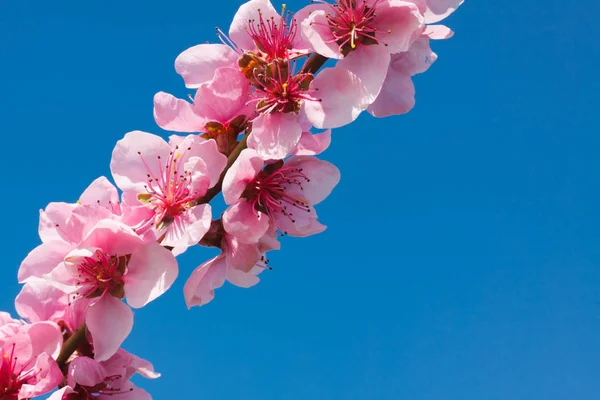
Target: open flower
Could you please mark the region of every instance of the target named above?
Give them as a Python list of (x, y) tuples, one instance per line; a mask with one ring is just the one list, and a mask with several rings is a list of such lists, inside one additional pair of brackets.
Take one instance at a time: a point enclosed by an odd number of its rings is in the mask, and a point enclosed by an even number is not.
[(136, 373), (148, 378), (156, 378), (161, 375), (155, 372), (150, 363), (121, 349), (107, 360), (102, 362), (83, 356), (78, 357), (70, 362), (67, 377), (67, 385), (53, 394), (48, 400), (112, 400), (117, 394), (119, 399), (132, 400), (150, 400), (151, 396), (144, 390), (136, 387), (129, 379)]
[(43, 322), (32, 324), (24, 324), (18, 321), (7, 318), (0, 325), (0, 392), (2, 399), (13, 400), (24, 400), (50, 392), (63, 380), (62, 372), (52, 357), (57, 355), (62, 343), (62, 334), (57, 325), (49, 322)]
[(223, 213), (223, 222), (225, 230), (243, 243), (256, 243), (272, 226), (285, 233), (294, 236), (307, 236), (323, 231), (326, 227), (319, 223), (313, 206), (326, 198), (337, 184), (340, 178), (339, 170), (331, 164), (310, 156), (293, 156), (286, 161), (268, 165), (263, 169), (265, 164), (254, 150), (246, 148), (226, 174), (223, 183), (224, 200), (231, 206)]
[(62, 231), (69, 241), (54, 241), (45, 243), (47, 250), (45, 254), (53, 257), (48, 258), (34, 250), (22, 263), (19, 273), (20, 279), (31, 279), (31, 277), (44, 277), (56, 287), (71, 295), (71, 303), (83, 303), (86, 323), (93, 340), (97, 360), (105, 360), (115, 352), (131, 330), (133, 322), (133, 312), (121, 300), (126, 297), (129, 305), (138, 309), (156, 298), (169, 289), (177, 275), (177, 263), (172, 253), (154, 241), (146, 241), (128, 226), (105, 215), (109, 211), (101, 206), (85, 206), (81, 205), (73, 210)]
[(188, 246), (196, 244), (209, 229), (211, 220), (211, 207), (207, 204), (196, 205), (195, 201), (204, 195), (208, 189), (216, 184), (227, 161), (226, 157), (220, 153), (214, 140), (206, 140), (194, 135), (185, 137), (171, 136), (169, 144), (158, 136), (140, 131), (127, 133), (117, 144), (113, 152), (111, 163), (111, 170), (116, 183), (123, 191), (123, 203), (139, 212), (142, 220), (134, 227), (135, 231), (142, 235), (152, 232), (161, 238), (162, 245), (174, 247), (176, 254), (183, 252)]
[(203, 245), (218, 247), (223, 251), (220, 255), (204, 263), (194, 270), (184, 286), (184, 295), (187, 307), (206, 305), (214, 298), (214, 290), (222, 286), (226, 280), (236, 286), (246, 288), (253, 286), (259, 282), (258, 275), (266, 269), (270, 269), (265, 253), (270, 250), (279, 250), (280, 246), (275, 229), (271, 229), (255, 243), (251, 244), (242, 243), (235, 237), (225, 231), (221, 220), (214, 221), (211, 230), (203, 241)]
[(213, 79), (199, 86), (191, 103), (164, 92), (157, 93), (154, 98), (154, 116), (157, 123), (162, 129), (181, 132), (206, 132), (203, 137), (215, 139), (218, 144), (225, 142), (220, 148), (221, 152), (228, 154), (231, 149), (229, 145), (234, 142), (238, 134), (244, 130), (248, 120), (254, 117), (254, 105), (249, 103), (251, 87), (249, 82), (238, 68), (223, 67), (216, 70)]
[(319, 90), (321, 102), (307, 104), (307, 116), (317, 128), (332, 128), (341, 126), (351, 122), (375, 100), (380, 91), (386, 75), (391, 54), (407, 51), (414, 40), (420, 36), (424, 21), (418, 7), (413, 2), (397, 0), (338, 0), (334, 5), (326, 3), (312, 4), (303, 13), (308, 15), (302, 22), (302, 31), (317, 53), (329, 58), (340, 59), (335, 68), (323, 70), (314, 80), (312, 87)]

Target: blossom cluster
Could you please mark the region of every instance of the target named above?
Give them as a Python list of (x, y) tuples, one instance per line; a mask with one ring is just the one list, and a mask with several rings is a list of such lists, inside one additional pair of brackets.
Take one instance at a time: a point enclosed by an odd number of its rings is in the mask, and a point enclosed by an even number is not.
[[(0, 312), (0, 400), (20, 399), (49, 394), (51, 400), (104, 399), (119, 393), (121, 399), (150, 399), (151, 395), (129, 382), (135, 372), (147, 378), (159, 377), (150, 363), (120, 348), (133, 327), (133, 311), (158, 298), (169, 289), (179, 274), (176, 257), (192, 246), (216, 247), (219, 255), (200, 264), (187, 279), (183, 294), (188, 307), (206, 305), (225, 281), (245, 289), (258, 283), (260, 274), (269, 268), (266, 252), (280, 249), (280, 236), (302, 237), (320, 233), (326, 228), (319, 220), (314, 207), (328, 196), (340, 180), (340, 171), (332, 164), (317, 157), (331, 144), (331, 129), (351, 123), (365, 110), (376, 118), (406, 113), (414, 106), (413, 76), (427, 70), (437, 57), (430, 48), (430, 40), (450, 38), (453, 31), (437, 23), (455, 10), (463, 0), (338, 0), (334, 3), (316, 2), (293, 14), (284, 7), (280, 15), (269, 0), (252, 0), (240, 6), (227, 33), (217, 29), (221, 44), (200, 44), (182, 52), (175, 61), (175, 69), (194, 94), (188, 101), (161, 91), (154, 96), (154, 118), (162, 129), (181, 133), (167, 138), (140, 131), (128, 132), (114, 147), (110, 167), (114, 184), (104, 176), (93, 181), (75, 203), (53, 202), (40, 212), (39, 235), (42, 243), (28, 254), (18, 270), (18, 281), (24, 285), (14, 304), (21, 320)], [(214, 213), (209, 202), (221, 192), (227, 207), (219, 216)]]

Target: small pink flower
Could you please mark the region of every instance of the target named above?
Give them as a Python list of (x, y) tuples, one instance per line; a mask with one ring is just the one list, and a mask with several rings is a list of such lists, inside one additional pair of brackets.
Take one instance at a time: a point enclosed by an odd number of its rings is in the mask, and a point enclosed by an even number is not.
[(235, 237), (225, 232), (221, 221), (214, 221), (205, 245), (219, 247), (223, 250), (220, 255), (199, 266), (191, 275), (184, 287), (184, 296), (188, 308), (205, 305), (214, 298), (214, 290), (222, 286), (226, 280), (239, 287), (248, 288), (258, 283), (260, 279), (256, 276), (268, 268), (269, 261), (265, 258), (265, 253), (270, 250), (278, 250), (280, 246), (274, 229), (270, 230), (254, 244), (243, 244)]
[[(237, 67), (233, 68), (223, 67), (216, 70), (213, 79), (199, 86), (191, 104), (184, 100), (176, 98), (168, 93), (160, 92), (154, 96), (154, 116), (157, 123), (162, 129), (181, 132), (206, 132), (203, 137), (215, 139), (220, 145), (222, 140), (226, 143), (233, 142), (244, 129), (248, 120), (255, 116), (254, 105), (248, 102), (251, 90), (250, 84), (243, 74)], [(225, 143), (218, 149), (227, 154), (231, 150)]]
[(54, 389), (63, 379), (63, 375), (52, 356), (57, 354), (62, 344), (62, 333), (56, 324), (46, 322), (36, 323), (31, 325), (19, 323), (15, 321), (0, 325), (0, 394), (2, 399), (13, 400), (20, 400), (27, 399), (47, 393)]
[[(171, 286), (177, 275), (177, 263), (172, 253), (155, 242), (146, 242), (128, 226), (113, 219), (100, 219), (93, 209), (101, 206), (80, 206), (74, 210), (69, 220), (75, 219), (80, 222), (70, 230), (64, 229), (69, 238), (81, 237), (77, 243), (51, 242), (45, 243), (49, 248), (48, 253), (56, 256), (51, 259), (40, 258), (39, 254), (29, 255), (21, 267), (20, 276), (42, 276), (58, 288), (71, 295), (71, 303), (83, 303), (86, 323), (93, 340), (97, 360), (105, 360), (115, 352), (131, 330), (133, 323), (133, 311), (120, 300), (126, 297), (129, 305), (136, 308), (142, 307), (162, 294)], [(57, 264), (60, 253), (63, 260)]]
[(308, 156), (293, 156), (284, 163), (269, 164), (263, 169), (264, 163), (253, 149), (245, 149), (225, 175), (223, 186), (224, 199), (230, 206), (223, 214), (224, 229), (243, 243), (256, 243), (268, 230), (271, 225), (283, 232), (295, 236), (307, 236), (323, 231), (326, 227), (319, 223), (313, 206), (326, 198), (337, 184), (340, 178), (339, 170), (330, 163)]
[(185, 137), (171, 136), (169, 144), (158, 136), (138, 131), (127, 133), (117, 144), (113, 152), (111, 163), (111, 170), (116, 183), (123, 191), (123, 203), (131, 207), (142, 217), (140, 223), (134, 229), (141, 235), (154, 231), (162, 240), (162, 245), (174, 247), (176, 254), (183, 252), (189, 246), (196, 244), (204, 235), (210, 227), (211, 215), (211, 207), (207, 204), (196, 205), (195, 200), (203, 196), (209, 188), (216, 184), (227, 161), (226, 157), (220, 153), (214, 140), (205, 140), (194, 135)]
[(156, 378), (161, 375), (154, 372), (152, 365), (147, 361), (141, 359), (121, 349), (108, 360), (102, 362), (86, 357), (81, 356), (74, 359), (69, 365), (67, 377), (67, 385), (52, 395), (48, 400), (109, 400), (118, 395), (118, 398), (129, 400), (150, 400), (151, 396), (145, 391), (137, 387), (130, 382), (130, 378), (136, 372), (147, 378)]
[(221, 33), (221, 37), (229, 44), (240, 53), (249, 52), (268, 63), (278, 59), (292, 59), (306, 55), (311, 52), (310, 46), (300, 34), (296, 20), (292, 14), (286, 11), (284, 6), (282, 15), (279, 15), (269, 0), (250, 0), (242, 5), (235, 14), (229, 32), (230, 40)]
[(420, 34), (423, 28), (424, 19), (416, 5), (410, 2), (398, 0), (338, 0), (334, 6), (326, 3), (309, 5), (304, 13), (309, 15), (302, 21), (302, 33), (318, 53), (329, 58), (340, 59), (335, 68), (323, 70), (314, 80), (312, 87), (319, 90), (321, 102), (307, 104), (307, 115), (316, 128), (332, 128), (341, 126), (351, 122), (374, 101), (380, 91), (385, 78), (391, 54), (407, 51), (412, 43)]

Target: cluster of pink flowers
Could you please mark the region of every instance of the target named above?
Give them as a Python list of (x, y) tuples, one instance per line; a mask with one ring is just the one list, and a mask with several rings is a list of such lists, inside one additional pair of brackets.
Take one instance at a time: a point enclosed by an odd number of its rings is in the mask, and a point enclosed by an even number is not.
[[(251, 0), (240, 7), (227, 34), (218, 29), (221, 44), (201, 44), (183, 51), (174, 62), (188, 89), (196, 90), (191, 102), (160, 91), (154, 98), (154, 118), (162, 129), (189, 134), (169, 136), (168, 141), (159, 136), (139, 131), (129, 132), (115, 145), (110, 166), (115, 186), (104, 176), (94, 180), (75, 203), (51, 203), (40, 213), (39, 234), (42, 243), (28, 254), (18, 270), (18, 280), (24, 285), (14, 304), (21, 320), (0, 312), (0, 400), (25, 399), (49, 393), (52, 400), (103, 399), (119, 393), (121, 399), (151, 399), (150, 395), (129, 381), (136, 372), (149, 379), (158, 377), (150, 363), (124, 351), (121, 345), (133, 328), (134, 312), (168, 291), (179, 273), (176, 257), (195, 245), (219, 248), (218, 255), (196, 267), (184, 286), (184, 297), (188, 307), (204, 305), (214, 299), (214, 291), (227, 281), (244, 289), (258, 283), (260, 274), (268, 268), (267, 251), (280, 249), (279, 237), (285, 235), (301, 237), (320, 233), (326, 228), (318, 219), (315, 207), (330, 194), (341, 178), (336, 166), (317, 158), (331, 143), (331, 130), (354, 121), (365, 110), (377, 118), (407, 112), (414, 106), (413, 75), (424, 72), (437, 59), (429, 45), (430, 39), (446, 39), (453, 34), (446, 26), (434, 25), (454, 11), (463, 0), (342, 0), (314, 3), (293, 14), (284, 9), (280, 15), (268, 0)], [(221, 192), (228, 208), (217, 216), (208, 203)]]

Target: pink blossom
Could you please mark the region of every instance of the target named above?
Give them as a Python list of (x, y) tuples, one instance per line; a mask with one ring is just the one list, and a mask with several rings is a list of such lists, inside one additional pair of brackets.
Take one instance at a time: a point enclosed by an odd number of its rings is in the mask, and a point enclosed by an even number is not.
[(24, 324), (18, 321), (7, 319), (4, 324), (0, 325), (0, 391), (2, 399), (13, 400), (27, 399), (47, 393), (54, 389), (63, 379), (62, 372), (52, 357), (57, 354), (62, 344), (62, 335), (57, 325), (49, 322), (43, 322), (32, 324)]
[(323, 231), (326, 227), (319, 223), (313, 206), (326, 198), (337, 184), (340, 178), (339, 170), (330, 163), (308, 156), (293, 156), (286, 161), (268, 165), (263, 169), (264, 163), (253, 149), (245, 149), (225, 175), (223, 186), (224, 199), (230, 206), (223, 214), (224, 229), (243, 243), (256, 243), (269, 229), (271, 225), (283, 232), (295, 236), (307, 236)]
[(169, 144), (158, 136), (139, 131), (127, 133), (117, 144), (113, 152), (111, 163), (111, 170), (116, 183), (123, 191), (123, 202), (137, 211), (142, 218), (134, 230), (143, 235), (150, 231), (160, 237), (162, 245), (174, 247), (176, 255), (182, 252), (189, 246), (196, 244), (204, 235), (210, 227), (211, 215), (211, 207), (207, 204), (196, 205), (195, 200), (203, 196), (209, 188), (216, 184), (227, 161), (226, 157), (219, 152), (215, 140), (206, 140), (194, 135), (185, 137), (171, 136)]
[(105, 360), (115, 352), (130, 331), (133, 323), (133, 312), (121, 301), (125, 296), (130, 306), (139, 308), (158, 297), (170, 287), (177, 275), (177, 263), (172, 253), (154, 241), (146, 242), (131, 228), (123, 223), (112, 218), (110, 211), (99, 205), (92, 206), (82, 205), (74, 209), (61, 230), (68, 241), (57, 240), (44, 243), (45, 252), (33, 251), (22, 263), (19, 273), (19, 278), (44, 277), (58, 288), (71, 295), (71, 303), (83, 302), (85, 311), (85, 321), (93, 340), (97, 360)]
[(415, 3), (398, 0), (338, 0), (335, 5), (325, 3), (310, 5), (304, 13), (309, 15), (302, 22), (302, 33), (312, 45), (317, 53), (329, 58), (340, 59), (335, 68), (322, 71), (314, 80), (312, 87), (319, 90), (321, 102), (307, 104), (307, 116), (317, 128), (332, 128), (341, 126), (351, 122), (377, 97), (385, 78), (391, 54), (407, 51), (412, 43), (421, 33), (425, 21)]
[(276, 238), (276, 229), (271, 229), (267, 232), (254, 244), (243, 244), (235, 237), (227, 233), (223, 228), (222, 221), (214, 221), (214, 222), (204, 244), (210, 246), (219, 247), (223, 250), (220, 255), (200, 265), (191, 275), (184, 287), (184, 296), (188, 308), (205, 305), (214, 298), (214, 290), (222, 286), (226, 280), (239, 287), (247, 288), (253, 286), (259, 282), (258, 274), (268, 268), (269, 261), (265, 258), (265, 253), (270, 250), (278, 250), (280, 245)]
[(67, 385), (52, 395), (48, 400), (112, 400), (116, 394), (119, 399), (132, 400), (150, 400), (151, 396), (145, 391), (135, 386), (130, 380), (134, 373), (138, 373), (147, 378), (156, 378), (161, 375), (155, 372), (150, 363), (120, 349), (117, 353), (107, 360), (102, 362), (83, 356), (75, 358), (69, 365), (67, 377)]
[[(157, 93), (154, 98), (154, 116), (158, 125), (164, 129), (181, 132), (207, 132), (203, 137), (214, 138), (220, 145), (220, 141), (233, 142), (245, 128), (247, 120), (254, 118), (254, 106), (248, 103), (251, 90), (249, 82), (238, 68), (223, 67), (216, 70), (213, 79), (199, 86), (194, 97), (193, 104), (163, 92)], [(231, 149), (226, 146), (219, 146), (222, 152), (228, 154)]]

